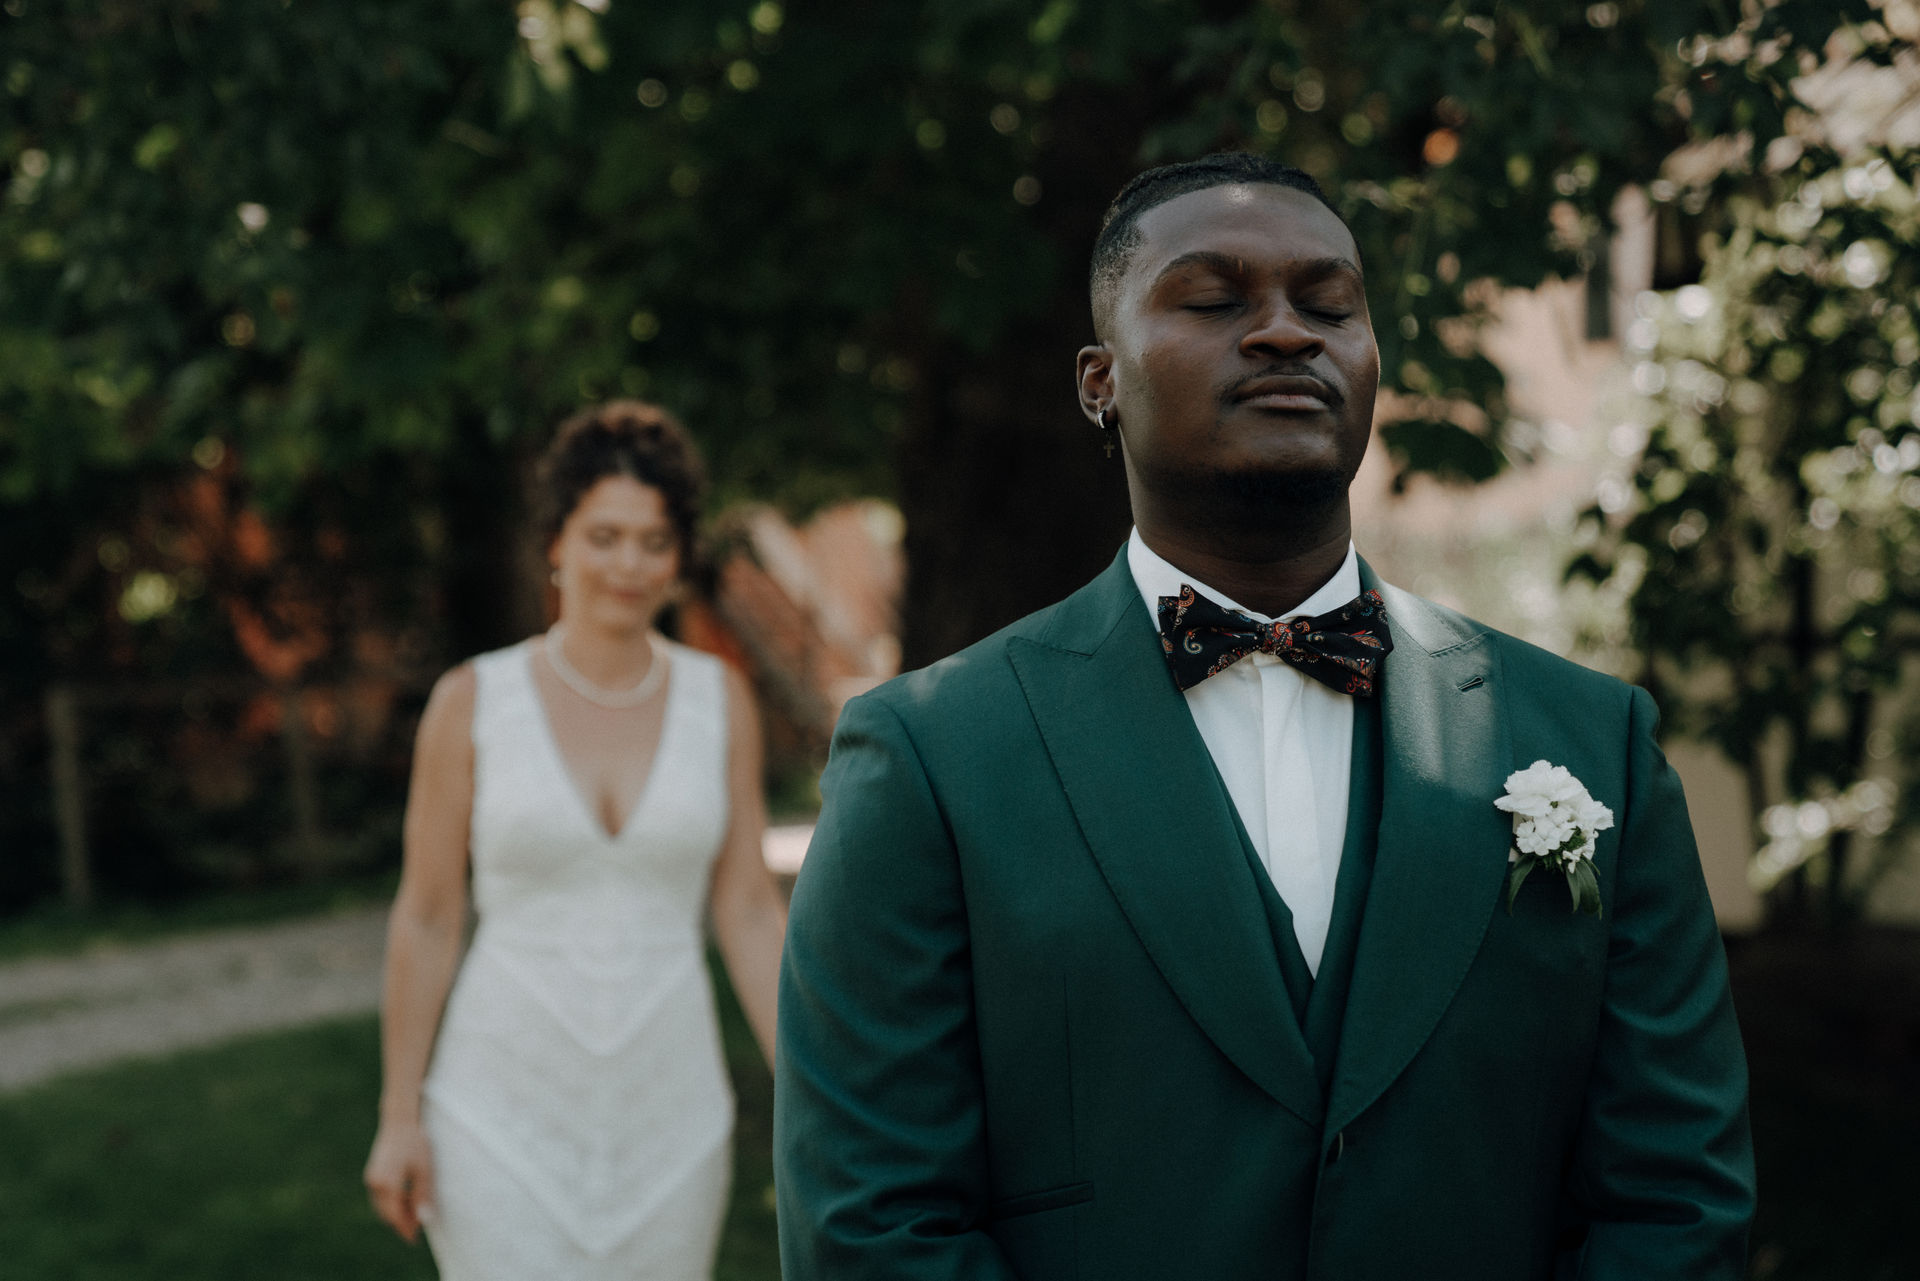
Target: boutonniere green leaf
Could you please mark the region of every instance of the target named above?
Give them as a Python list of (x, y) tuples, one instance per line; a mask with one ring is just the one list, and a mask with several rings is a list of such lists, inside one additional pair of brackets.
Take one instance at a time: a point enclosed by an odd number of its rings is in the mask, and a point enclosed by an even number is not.
[(1505, 782), (1505, 794), (1494, 801), (1496, 807), (1513, 815), (1514, 845), (1509, 854), (1510, 871), (1506, 907), (1510, 914), (1520, 887), (1536, 868), (1547, 866), (1565, 875), (1575, 912), (1601, 916), (1602, 900), (1592, 857), (1598, 833), (1613, 826), (1613, 811), (1596, 801), (1568, 770), (1540, 759), (1526, 769), (1511, 774)]

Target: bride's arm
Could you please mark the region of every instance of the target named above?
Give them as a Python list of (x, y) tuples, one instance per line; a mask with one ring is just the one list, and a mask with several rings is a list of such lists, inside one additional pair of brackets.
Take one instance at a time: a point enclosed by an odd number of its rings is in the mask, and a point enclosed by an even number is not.
[(442, 677), (431, 694), (417, 734), (403, 834), (403, 872), (389, 922), (381, 1021), (383, 1078), (378, 1130), (363, 1176), (377, 1214), (409, 1242), (418, 1234), (421, 1207), (433, 1204), (432, 1158), (421, 1122), (421, 1090), (437, 1029), (454, 974), (467, 911), (467, 869), (474, 758), (471, 731), (476, 676), (467, 664)]
[(763, 794), (761, 733), (752, 693), (745, 679), (729, 667), (727, 677), (729, 823), (726, 838), (713, 872), (710, 907), (713, 929), (739, 1002), (770, 1065), (774, 1048), (778, 974), (786, 923), (786, 907), (764, 862), (765, 803)]

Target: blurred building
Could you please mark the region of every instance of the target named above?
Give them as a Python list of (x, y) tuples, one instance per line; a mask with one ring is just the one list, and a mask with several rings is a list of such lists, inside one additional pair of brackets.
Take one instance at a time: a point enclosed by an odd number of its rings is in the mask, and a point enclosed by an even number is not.
[(829, 506), (797, 526), (767, 505), (748, 505), (724, 513), (718, 523), (712, 601), (681, 608), (682, 639), (723, 656), (751, 675), (759, 695), (766, 728), (774, 808), (805, 808), (832, 729), (846, 700), (899, 673), (899, 607), (905, 572), (900, 512), (890, 504), (874, 499)]

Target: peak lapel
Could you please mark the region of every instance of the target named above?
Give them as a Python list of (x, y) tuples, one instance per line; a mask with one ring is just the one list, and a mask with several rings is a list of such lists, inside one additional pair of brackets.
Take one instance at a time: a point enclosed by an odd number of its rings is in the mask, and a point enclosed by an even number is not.
[(1044, 641), (1013, 639), (1009, 656), (1084, 837), (1115, 898), (1150, 957), (1199, 1027), (1257, 1086), (1306, 1122), (1317, 1126), (1324, 1111), (1312, 1061), (1294, 1015), (1259, 895), (1224, 790), (1184, 701), (1172, 681), (1122, 552), (1108, 572), (1061, 605)]
[[(1492, 917), (1507, 870), (1510, 823), (1493, 805), (1510, 770), (1511, 746), (1498, 701), (1498, 657), (1487, 636), (1464, 632), (1415, 597), (1391, 588), (1383, 588), (1396, 644), (1382, 683), (1383, 785), (1376, 863), (1359, 936), (1329, 1107), (1328, 1131), (1342, 1129), (1392, 1084), (1430, 1036), (1473, 961)], [(1367, 587), (1381, 586), (1363, 565)]]

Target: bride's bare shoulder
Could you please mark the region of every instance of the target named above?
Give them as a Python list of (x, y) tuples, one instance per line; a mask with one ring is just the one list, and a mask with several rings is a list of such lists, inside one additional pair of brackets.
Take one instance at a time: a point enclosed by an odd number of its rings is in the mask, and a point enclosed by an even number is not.
[(471, 752), (471, 729), (477, 690), (477, 677), (474, 661), (466, 661), (448, 670), (436, 680), (421, 716), (416, 743), (416, 753)]

